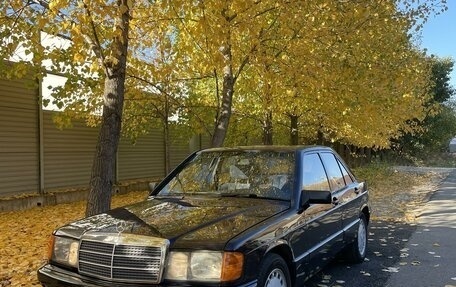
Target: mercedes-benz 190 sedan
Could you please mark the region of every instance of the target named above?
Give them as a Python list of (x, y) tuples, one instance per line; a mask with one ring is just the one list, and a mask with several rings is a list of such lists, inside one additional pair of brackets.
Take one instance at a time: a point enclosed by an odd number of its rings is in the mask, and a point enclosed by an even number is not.
[(357, 180), (340, 157), (331, 148), (315, 146), (301, 146), (285, 147), (262, 147), (219, 148), (202, 150), (191, 155), (154, 188), (146, 200), (71, 223), (54, 231), (49, 261), (38, 270), (38, 277), (43, 286), (113, 286), (117, 287), (148, 286), (298, 286), (341, 252), (352, 262), (363, 262), (366, 253), (367, 241), (367, 227), (370, 215), (366, 184)]

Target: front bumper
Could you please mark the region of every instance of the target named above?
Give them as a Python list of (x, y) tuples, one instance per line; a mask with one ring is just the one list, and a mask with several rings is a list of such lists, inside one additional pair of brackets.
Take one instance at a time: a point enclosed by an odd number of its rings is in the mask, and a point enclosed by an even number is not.
[[(155, 285), (145, 284), (139, 285), (136, 283), (115, 283), (86, 277), (52, 265), (46, 264), (39, 269), (37, 273), (39, 280), (44, 287), (136, 287), (140, 286), (149, 287), (174, 287), (197, 286), (184, 283), (175, 284)], [(256, 280), (242, 285), (206, 285), (209, 286), (225, 286), (248, 287), (257, 287)]]
[(44, 287), (59, 287), (57, 286), (66, 287), (74, 287), (78, 286), (95, 287), (99, 287), (100, 285), (91, 284), (91, 283), (83, 281), (83, 278), (77, 274), (68, 271), (51, 265), (50, 264), (46, 264), (39, 269), (37, 273), (38, 275), (38, 279)]

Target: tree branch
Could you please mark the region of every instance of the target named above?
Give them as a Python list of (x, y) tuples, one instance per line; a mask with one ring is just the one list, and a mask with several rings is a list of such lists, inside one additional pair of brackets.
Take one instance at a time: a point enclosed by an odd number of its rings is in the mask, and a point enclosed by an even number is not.
[(93, 40), (87, 35), (83, 34), (84, 39), (86, 40), (91, 47), (92, 50), (99, 59), (104, 67), (105, 68), (105, 72), (108, 76), (108, 70), (106, 66), (105, 65), (105, 57), (102, 50), (97, 31), (96, 30), (95, 23), (94, 23), (91, 11), (87, 5), (85, 1), (84, 4), (84, 8), (88, 17), (90, 20), (90, 25), (95, 41), (91, 41)]

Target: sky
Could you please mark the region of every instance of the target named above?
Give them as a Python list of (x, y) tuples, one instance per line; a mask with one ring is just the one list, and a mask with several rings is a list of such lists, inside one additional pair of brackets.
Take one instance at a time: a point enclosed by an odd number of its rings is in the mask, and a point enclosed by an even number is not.
[[(434, 54), (440, 57), (452, 57), (456, 62), (456, 0), (448, 0), (447, 3), (448, 10), (443, 13), (442, 14), (430, 17), (423, 27), (421, 43), (420, 47), (428, 49), (428, 54)], [(451, 84), (456, 88), (456, 66), (455, 66), (451, 75)]]

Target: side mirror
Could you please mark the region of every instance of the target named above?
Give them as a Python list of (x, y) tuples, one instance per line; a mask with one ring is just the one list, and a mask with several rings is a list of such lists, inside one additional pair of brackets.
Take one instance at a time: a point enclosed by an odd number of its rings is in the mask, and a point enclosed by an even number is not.
[(322, 191), (314, 190), (311, 190), (307, 191), (302, 191), (308, 193), (309, 199), (309, 203), (312, 204), (314, 203), (319, 204), (328, 204), (332, 203), (331, 194), (331, 192), (329, 191)]

